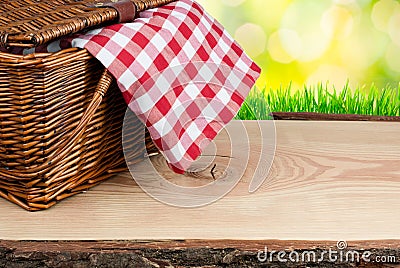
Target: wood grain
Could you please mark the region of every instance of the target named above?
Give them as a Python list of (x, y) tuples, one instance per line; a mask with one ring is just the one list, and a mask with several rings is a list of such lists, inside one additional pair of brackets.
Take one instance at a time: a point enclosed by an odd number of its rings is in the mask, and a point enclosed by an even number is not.
[[(4, 200), (0, 200), (0, 239), (7, 240), (105, 240), (226, 239), (265, 240), (270, 239), (319, 241), (400, 239), (400, 197), (400, 123), (366, 122), (320, 122), (276, 121), (277, 146), (275, 158), (271, 169), (266, 180), (255, 194), (249, 194), (249, 185), (256, 169), (262, 175), (263, 168), (257, 168), (262, 150), (260, 135), (265, 132), (265, 122), (245, 122), (250, 142), (250, 156), (245, 173), (235, 189), (221, 200), (210, 205), (191, 209), (168, 206), (151, 198), (140, 189), (128, 173), (123, 173), (87, 192), (64, 201), (47, 211), (29, 213)], [(165, 162), (157, 158), (153, 160), (161, 171), (177, 184), (192, 185), (203, 185), (205, 181), (214, 182), (209, 173), (210, 163), (217, 163), (217, 182), (235, 172), (227, 162), (230, 149), (227, 133), (223, 132), (216, 139), (214, 151), (211, 146), (209, 152), (220, 155), (211, 161), (203, 158), (197, 165), (202, 168), (207, 167), (201, 176), (179, 176), (166, 169)], [(232, 129), (240, 131), (239, 122), (232, 122)], [(241, 153), (233, 152), (239, 158)], [(239, 148), (245, 144), (244, 138)]]
[[(45, 241), (41, 242), (31, 241), (0, 241), (0, 267), (46, 267), (139, 267), (143, 268), (178, 267), (287, 267), (350, 267), (399, 267), (400, 261), (400, 241), (371, 241), (349, 242), (347, 251), (358, 252), (362, 257), (364, 253), (372, 255), (366, 259), (349, 257), (348, 261), (326, 257), (323, 261), (320, 257), (323, 253), (334, 249), (336, 242), (324, 241), (313, 242), (293, 241), (233, 241), (229, 240), (217, 241), (206, 241), (198, 240), (176, 241), (105, 241), (101, 242), (91, 241)], [(282, 262), (277, 256), (268, 258), (264, 261), (259, 259), (259, 253), (267, 249), (270, 253), (282, 251), (289, 255), (292, 252), (315, 252), (315, 259), (307, 259), (297, 262)], [(379, 261), (384, 255), (387, 261), (383, 262)]]

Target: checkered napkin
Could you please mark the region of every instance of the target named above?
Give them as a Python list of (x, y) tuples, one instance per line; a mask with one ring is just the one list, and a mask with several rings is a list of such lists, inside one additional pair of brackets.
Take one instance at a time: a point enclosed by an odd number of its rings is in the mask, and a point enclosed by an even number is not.
[[(215, 137), (222, 128), (233, 119), (258, 77), (261, 70), (244, 52), (220, 24), (203, 10), (199, 4), (191, 0), (180, 0), (165, 6), (145, 11), (132, 23), (118, 24), (90, 31), (70, 40), (73, 47), (85, 48), (104, 65), (115, 78), (124, 97), (129, 106), (146, 125), (154, 142), (175, 172), (182, 173), (189, 168), (202, 151)], [(55, 51), (64, 46), (65, 39), (46, 46), (48, 51)]]

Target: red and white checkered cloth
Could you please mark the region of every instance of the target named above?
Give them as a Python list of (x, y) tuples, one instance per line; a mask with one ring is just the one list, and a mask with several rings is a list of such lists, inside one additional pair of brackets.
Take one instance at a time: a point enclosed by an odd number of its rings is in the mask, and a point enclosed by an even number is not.
[[(190, 167), (193, 162), (224, 126), (233, 119), (260, 73), (259, 67), (253, 62), (220, 24), (203, 10), (199, 4), (191, 0), (180, 0), (165, 6), (145, 11), (133, 23), (118, 24), (91, 31), (72, 39), (72, 46), (86, 49), (103, 64), (116, 79), (124, 97), (129, 106), (146, 125), (155, 143), (175, 172), (182, 173)], [(48, 51), (58, 51), (65, 40), (55, 42), (46, 47)]]

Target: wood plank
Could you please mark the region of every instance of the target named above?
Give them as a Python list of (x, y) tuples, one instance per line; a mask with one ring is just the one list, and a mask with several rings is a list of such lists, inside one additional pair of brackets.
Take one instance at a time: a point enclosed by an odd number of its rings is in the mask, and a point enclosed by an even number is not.
[[(178, 241), (110, 241), (106, 242), (78, 241), (45, 241), (41, 242), (31, 241), (0, 241), (0, 267), (98, 267), (234, 267), (335, 267), (335, 265), (342, 267), (399, 267), (400, 259), (400, 241), (370, 241), (350, 242), (347, 249), (339, 252), (335, 247), (336, 242), (322, 241), (314, 242), (292, 241), (233, 241), (229, 240), (217, 241), (202, 241), (198, 240)], [(282, 252), (286, 255), (278, 258), (278, 252)], [(300, 254), (297, 262), (296, 254)], [(266, 259), (264, 253), (268, 252)]]
[(400, 122), (400, 116), (383, 116), (369, 115), (347, 114), (330, 114), (324, 113), (302, 112), (274, 112), (269, 115), (273, 116), (274, 120), (304, 120), (327, 121), (385, 121)]
[[(179, 208), (166, 205), (151, 198), (140, 189), (128, 173), (124, 173), (83, 194), (65, 200), (50, 210), (32, 213), (27, 212), (4, 200), (0, 200), (0, 212), (3, 218), (0, 222), (0, 239), (7, 240), (131, 240), (224, 239), (265, 240), (269, 239), (292, 240), (321, 240), (336, 241), (400, 239), (400, 218), (397, 213), (400, 209), (400, 123), (364, 122), (320, 122), (276, 121), (277, 148), (274, 163), (266, 181), (256, 193), (247, 192), (261, 153), (260, 131), (257, 122), (245, 122), (251, 145), (250, 157), (245, 174), (235, 189), (221, 200), (210, 205), (197, 208)], [(208, 169), (203, 176), (188, 176), (184, 178), (168, 172), (163, 161), (156, 157), (154, 160), (163, 172), (180, 184), (183, 180), (186, 185), (199, 185), (213, 181)], [(225, 155), (229, 153), (227, 132), (222, 132), (216, 140), (216, 155)], [(217, 175), (224, 175), (223, 167), (227, 165), (225, 157), (217, 157), (214, 161), (217, 165)], [(231, 126), (239, 132), (240, 122), (233, 122)], [(266, 122), (260, 122), (263, 133)], [(234, 174), (231, 169), (224, 173)]]

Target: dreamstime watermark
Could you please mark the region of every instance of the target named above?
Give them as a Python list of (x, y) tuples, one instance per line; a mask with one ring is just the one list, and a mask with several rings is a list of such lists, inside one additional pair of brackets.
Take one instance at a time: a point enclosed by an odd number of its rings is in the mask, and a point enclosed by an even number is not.
[[(250, 135), (260, 149), (258, 159), (252, 155), (252, 177), (247, 192), (252, 193), (258, 190), (266, 179), (273, 162), (276, 144), (275, 137), (275, 121), (253, 122), (253, 129), (260, 133), (256, 136), (247, 129), (243, 122), (237, 121), (233, 124), (226, 124), (226, 118), (235, 114), (231, 101), (235, 99), (235, 94), (245, 95), (241, 88), (252, 83), (250, 78), (239, 69), (226, 66), (201, 62), (197, 64), (192, 62), (190, 66), (181, 65), (168, 69), (150, 79), (136, 90), (134, 101), (129, 104), (124, 120), (122, 138), (123, 148), (126, 162), (132, 176), (143, 191), (160, 202), (177, 207), (198, 207), (210, 204), (220, 199), (233, 190), (240, 181), (249, 165), (250, 155)], [(189, 130), (187, 135), (193, 135), (190, 139), (195, 139), (206, 125), (210, 125), (224, 133), (228, 142), (224, 145), (225, 155), (209, 154), (207, 158), (196, 164), (195, 170), (188, 170), (192, 173), (211, 169), (212, 174), (215, 170), (226, 176), (217, 176), (206, 185), (191, 187), (174, 184), (170, 177), (180, 175), (170, 174), (168, 178), (153, 165), (150, 157), (146, 157), (138, 164), (138, 152), (145, 151), (145, 126), (138, 133), (139, 121), (134, 113), (139, 112), (142, 121), (147, 122), (150, 117), (157, 117), (158, 121), (152, 127), (157, 129), (167, 139), (161, 139), (161, 142), (174, 140), (175, 131), (174, 125), (180, 125)], [(162, 143), (160, 147), (172, 149), (163, 153), (171, 156), (181, 158), (181, 162), (192, 162), (187, 157), (183, 148), (173, 148), (170, 144)], [(168, 112), (160, 117), (159, 107), (154, 107), (154, 103), (158, 101), (155, 96), (163, 96), (167, 99), (174, 100)], [(204, 94), (200, 91), (209, 87), (215, 90), (217, 96), (212, 96), (212, 90)], [(205, 139), (202, 148), (211, 147), (213, 142)], [(228, 163), (216, 166), (219, 157), (223, 157)], [(171, 83), (171, 77), (180, 77)], [(221, 77), (227, 77), (223, 84)], [(143, 141), (138, 146), (137, 141)]]
[(275, 262), (288, 263), (320, 263), (324, 262), (335, 263), (358, 263), (362, 262), (369, 263), (398, 263), (396, 256), (390, 255), (377, 255), (370, 251), (361, 251), (349, 249), (346, 241), (339, 241), (336, 246), (336, 248), (330, 248), (327, 250), (309, 250), (277, 251), (269, 251), (267, 246), (262, 250), (258, 251), (257, 256), (258, 261), (262, 263), (271, 263)]

